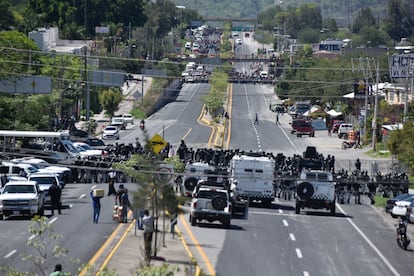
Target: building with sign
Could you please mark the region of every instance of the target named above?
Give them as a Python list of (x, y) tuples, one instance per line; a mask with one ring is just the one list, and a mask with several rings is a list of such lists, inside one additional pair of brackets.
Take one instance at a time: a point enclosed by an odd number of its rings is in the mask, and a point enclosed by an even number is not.
[(87, 47), (90, 49), (94, 46), (92, 41), (75, 40), (63, 40), (59, 39), (59, 31), (57, 27), (52, 27), (50, 28), (39, 28), (33, 31), (29, 32), (28, 36), (35, 42), (42, 51), (47, 52), (68, 53), (76, 54), (80, 54), (84, 53), (84, 48)]

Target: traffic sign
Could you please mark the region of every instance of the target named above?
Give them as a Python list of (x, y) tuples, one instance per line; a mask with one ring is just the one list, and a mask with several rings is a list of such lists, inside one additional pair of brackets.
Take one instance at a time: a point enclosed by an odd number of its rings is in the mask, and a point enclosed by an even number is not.
[(159, 134), (155, 134), (149, 141), (151, 143), (151, 147), (152, 149), (155, 153), (159, 153), (162, 149), (164, 149), (167, 144), (167, 143)]

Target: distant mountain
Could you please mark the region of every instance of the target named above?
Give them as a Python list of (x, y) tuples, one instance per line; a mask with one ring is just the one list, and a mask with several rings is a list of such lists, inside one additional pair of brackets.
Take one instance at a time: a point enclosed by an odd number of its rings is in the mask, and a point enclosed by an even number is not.
[(371, 10), (373, 15), (380, 20), (385, 17), (388, 0), (302, 0), (220, 0), (175, 0), (176, 5), (181, 5), (191, 9), (195, 9), (204, 17), (220, 17), (243, 18), (249, 18), (256, 17), (257, 14), (269, 7), (275, 5), (279, 5), (284, 8), (300, 6), (300, 5), (308, 3), (316, 3), (321, 7), (323, 19), (327, 19), (332, 18), (336, 19), (339, 26), (346, 26), (349, 20), (352, 21), (363, 7), (369, 7)]

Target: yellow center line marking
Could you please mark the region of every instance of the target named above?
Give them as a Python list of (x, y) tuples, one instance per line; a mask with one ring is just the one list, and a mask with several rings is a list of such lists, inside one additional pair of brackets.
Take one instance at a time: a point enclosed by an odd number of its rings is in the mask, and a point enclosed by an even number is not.
[(134, 226), (136, 221), (135, 222), (135, 218), (130, 224), (120, 239), (117, 243), (114, 248), (108, 255), (103, 262), (97, 274), (98, 276), (99, 274), (99, 273), (103, 271), (103, 270), (107, 265), (109, 261), (110, 261), (112, 257), (118, 249), (119, 247), (125, 239), (128, 234), (133, 226)]
[(216, 273), (212, 265), (198, 241), (195, 237), (188, 225), (183, 214), (180, 214), (180, 219), (183, 225), (190, 237), (192, 241), (196, 247), (202, 258), (206, 264), (207, 268), (209, 272), (209, 275), (214, 276), (216, 275)]
[(182, 138), (183, 141), (188, 135), (189, 135), (192, 130), (192, 128), (190, 128), (185, 134)]
[(122, 227), (122, 224), (119, 224), (112, 233), (102, 246), (99, 249), (95, 254), (89, 261), (85, 267), (79, 274), (79, 276), (82, 276), (87, 275), (89, 269), (94, 265), (97, 260), (103, 253), (115, 237)]

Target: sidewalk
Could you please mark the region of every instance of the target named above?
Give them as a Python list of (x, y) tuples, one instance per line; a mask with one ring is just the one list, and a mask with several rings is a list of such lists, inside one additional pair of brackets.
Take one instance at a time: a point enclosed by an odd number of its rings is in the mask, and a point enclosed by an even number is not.
[[(120, 238), (112, 253), (114, 253), (111, 257), (105, 267), (110, 271), (115, 271), (117, 275), (137, 275), (136, 271), (145, 264), (143, 252), (144, 248), (143, 232), (135, 227), (135, 219), (128, 227), (124, 236)], [(191, 260), (178, 234), (173, 235), (167, 231), (164, 242), (162, 234), (160, 231), (157, 238), (157, 257), (153, 257), (150, 264), (152, 266), (158, 266), (167, 265), (169, 270), (174, 272), (173, 276), (181, 276), (194, 275), (195, 270), (195, 266), (191, 264)], [(158, 227), (162, 227), (162, 221)], [(167, 225), (166, 229), (169, 229), (169, 225)]]

